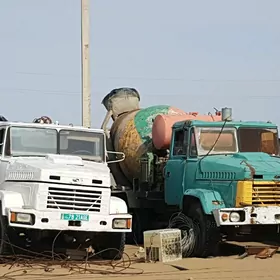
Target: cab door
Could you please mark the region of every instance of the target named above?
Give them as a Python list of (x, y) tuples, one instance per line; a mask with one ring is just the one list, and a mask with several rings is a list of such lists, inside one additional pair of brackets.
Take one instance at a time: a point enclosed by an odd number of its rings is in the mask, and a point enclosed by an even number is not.
[(186, 167), (187, 163), (186, 158), (187, 160), (188, 140), (188, 128), (181, 128), (173, 131), (172, 141), (169, 160), (168, 160), (166, 165), (164, 174), (165, 178), (165, 202), (169, 205), (180, 205), (183, 195), (184, 190), (185, 172)]
[[(0, 127), (0, 186), (5, 180), (6, 174), (6, 170), (9, 164), (9, 162), (5, 157), (8, 146), (7, 145), (7, 141), (9, 144), (9, 140), (8, 138), (9, 136), (7, 132), (7, 128), (5, 127)], [(5, 140), (7, 137), (6, 143), (5, 145)], [(8, 135), (5, 137), (6, 133)]]

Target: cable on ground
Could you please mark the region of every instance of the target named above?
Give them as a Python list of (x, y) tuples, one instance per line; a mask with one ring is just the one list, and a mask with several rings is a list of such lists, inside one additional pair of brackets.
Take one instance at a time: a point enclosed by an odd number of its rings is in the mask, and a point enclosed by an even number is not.
[[(16, 248), (26, 253), (23, 254), (0, 255), (0, 263), (5, 267), (9, 266), (9, 271), (0, 276), (0, 279), (11, 280), (24, 276), (32, 277), (33, 275), (37, 279), (40, 277), (59, 277), (77, 274), (87, 274), (118, 275), (138, 275), (143, 273), (143, 270), (138, 269), (131, 267), (132, 264), (140, 261), (131, 259), (128, 254), (123, 253), (123, 257), (120, 261), (110, 260), (111, 261), (103, 260), (96, 260), (97, 256), (107, 250), (114, 250), (111, 248), (95, 253), (91, 253), (87, 249), (85, 260), (80, 261), (72, 260), (65, 254), (59, 254), (54, 252), (54, 240), (51, 251), (39, 252), (32, 251), (12, 244), (3, 240), (6, 243), (11, 246), (14, 253)], [(68, 271), (61, 273), (54, 273), (55, 270), (61, 269), (61, 268)], [(10, 270), (16, 267), (16, 270)]]
[(194, 251), (197, 240), (198, 242), (199, 232), (199, 226), (193, 222), (191, 218), (187, 217), (186, 215), (181, 212), (172, 215), (169, 221), (169, 225), (168, 228), (177, 228), (181, 230), (182, 237), (181, 242), (182, 250), (182, 254), (184, 258), (189, 257)]

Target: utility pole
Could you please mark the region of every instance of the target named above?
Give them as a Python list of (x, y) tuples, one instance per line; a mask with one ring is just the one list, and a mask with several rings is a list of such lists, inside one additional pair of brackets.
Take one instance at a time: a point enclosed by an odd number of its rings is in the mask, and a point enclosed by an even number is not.
[(85, 127), (91, 127), (91, 100), (90, 77), (90, 59), (89, 61), (90, 53), (89, 43), (90, 39), (90, 31), (89, 8), (89, 0), (81, 0), (81, 41), (82, 63), (82, 125)]

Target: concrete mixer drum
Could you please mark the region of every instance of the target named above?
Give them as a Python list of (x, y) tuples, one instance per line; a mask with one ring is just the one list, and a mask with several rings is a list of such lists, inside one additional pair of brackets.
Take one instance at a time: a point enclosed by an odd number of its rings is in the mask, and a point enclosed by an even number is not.
[[(125, 160), (119, 163), (121, 171), (125, 177), (132, 183), (134, 178), (139, 178), (140, 174), (140, 158), (148, 152), (152, 151), (153, 147), (152, 138), (152, 131), (153, 121), (157, 115), (182, 115), (187, 114), (183, 111), (174, 107), (166, 105), (160, 105), (152, 106), (142, 109), (139, 106), (140, 97), (138, 92), (134, 89), (122, 88), (113, 90), (103, 99), (102, 104), (104, 105), (108, 112), (103, 123), (102, 128), (106, 130), (106, 125), (111, 117), (114, 121), (110, 130), (110, 139), (112, 147), (115, 151), (125, 153)], [(114, 177), (118, 178), (120, 174)]]

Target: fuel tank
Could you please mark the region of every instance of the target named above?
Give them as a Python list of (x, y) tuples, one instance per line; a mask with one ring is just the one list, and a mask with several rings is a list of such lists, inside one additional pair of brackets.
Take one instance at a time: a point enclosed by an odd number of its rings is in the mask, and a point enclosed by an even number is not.
[(155, 117), (152, 128), (152, 138), (155, 148), (160, 150), (163, 149), (169, 149), (172, 133), (172, 126), (177, 122), (187, 120), (198, 120), (211, 122), (216, 121), (221, 121), (221, 116), (217, 115), (201, 115), (196, 112), (189, 112), (191, 113), (186, 113), (182, 115), (166, 115), (160, 114)]

